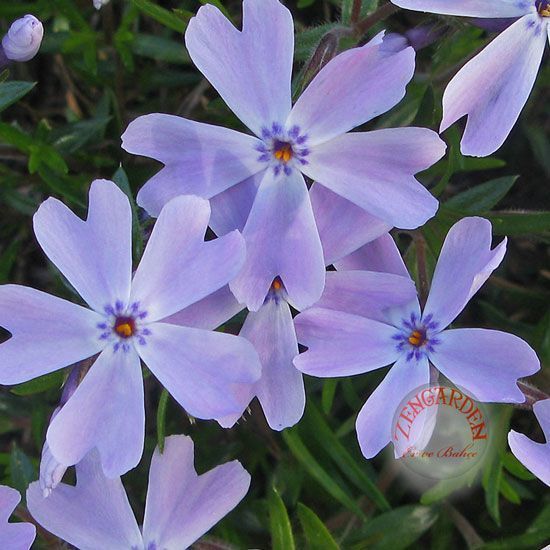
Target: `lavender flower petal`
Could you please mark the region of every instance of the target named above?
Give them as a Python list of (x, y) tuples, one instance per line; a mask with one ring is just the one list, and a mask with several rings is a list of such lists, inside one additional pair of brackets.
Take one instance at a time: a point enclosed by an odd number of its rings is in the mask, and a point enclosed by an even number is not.
[(275, 122), (284, 123), (291, 109), (291, 77), (294, 48), (294, 29), (291, 13), (277, 0), (243, 0), (243, 31), (238, 31), (226, 17), (213, 5), (203, 6), (189, 23), (185, 37), (186, 45), (193, 62), (211, 83), (232, 110), (256, 135), (261, 136), (263, 125)]
[(295, 325), (298, 341), (310, 349), (294, 358), (294, 365), (302, 372), (319, 377), (349, 376), (368, 372), (392, 363), (400, 356), (392, 337), (396, 331), (394, 327), (356, 315), (332, 310), (313, 307), (299, 314), (295, 319)]
[(474, 17), (498, 18), (503, 17), (519, 17), (529, 12), (532, 4), (529, 0), (455, 0), (451, 1), (445, 0), (392, 0), (392, 3), (400, 7), (417, 11), (436, 13), (441, 14)]
[(298, 346), (291, 311), (286, 301), (282, 299), (271, 298), (256, 312), (249, 312), (241, 331), (240, 335), (252, 342), (258, 352), (262, 366), (262, 376), (255, 386), (257, 395), (269, 425), (273, 430), (281, 430), (297, 423), (303, 415), (306, 399), (302, 374), (294, 367), (292, 360), (298, 353)]
[(329, 265), (345, 257), (365, 243), (373, 240), (390, 230), (391, 226), (369, 214), (364, 210), (353, 203), (336, 194), (320, 184), (315, 183), (310, 190), (310, 197), (315, 219), (324, 253), (325, 263)]
[(446, 89), (443, 98), (443, 117), (440, 130), (443, 131), (464, 115), (468, 115), (466, 127), (461, 143), (462, 154), (474, 156), (486, 156), (491, 154), (501, 146), (515, 124), (530, 94), (538, 72), (547, 39), (545, 25), (536, 13), (522, 17), (497, 37), (480, 53), (466, 64), (453, 78)]
[(90, 310), (34, 289), (17, 285), (1, 285), (0, 290), (0, 325), (12, 333), (11, 338), (0, 344), (0, 383), (7, 385), (18, 384), (67, 366), (91, 356), (100, 351), (104, 344), (98, 340), (96, 324), (103, 318)]
[(533, 441), (526, 436), (513, 430), (508, 435), (508, 442), (513, 453), (521, 463), (547, 485), (550, 486), (550, 399), (536, 402), (533, 406), (533, 410), (538, 421), (543, 431), (546, 441), (544, 444)]
[(83, 221), (57, 199), (49, 198), (40, 206), (33, 219), (35, 234), (40, 245), (50, 260), (54, 263), (93, 310), (102, 311), (106, 304), (112, 304), (119, 300), (126, 302), (129, 296), (132, 267), (131, 247), (132, 218), (130, 206), (127, 196), (112, 182), (105, 180), (97, 180), (92, 183), (89, 194), (89, 208), (87, 221)]
[(445, 145), (434, 131), (421, 128), (401, 128), (399, 129), (386, 129), (363, 133), (356, 132), (343, 135), (313, 149), (308, 165), (303, 167), (303, 171), (306, 175), (359, 206), (372, 215), (389, 224), (397, 227), (411, 229), (423, 224), (434, 215), (438, 207), (438, 201), (414, 178), (415, 174), (429, 167), (445, 154)]
[(162, 455), (157, 449), (153, 456), (149, 477), (149, 484), (143, 530), (144, 547), (149, 549), (154, 542), (154, 548), (182, 549), (187, 548), (233, 509), (246, 496), (250, 483), (250, 476), (237, 460), (226, 463), (198, 476), (193, 466), (193, 441), (187, 436), (171, 436), (165, 440), (165, 447)]
[(506, 251), (507, 239), (503, 240), (498, 246), (491, 250), (492, 229), (490, 221), (477, 217), (469, 217), (461, 220), (454, 225), (448, 233), (444, 243), (434, 273), (430, 291), (424, 311), (428, 314), (432, 314), (438, 321), (441, 330), (450, 324), (462, 310), (471, 298), (485, 282), (492, 272), (501, 263)]
[(405, 277), (410, 277), (399, 250), (390, 234), (387, 233), (368, 243), (339, 261), (335, 265), (338, 270), (361, 270), (395, 274)]
[(139, 303), (142, 308), (147, 311), (147, 321), (150, 322), (162, 319), (204, 298), (227, 284), (240, 270), (245, 258), (245, 248), (242, 236), (236, 231), (214, 240), (203, 242), (210, 213), (210, 208), (208, 202), (195, 196), (182, 196), (174, 199), (165, 206), (156, 223), (132, 283), (131, 302)]
[(137, 465), (142, 455), (145, 423), (143, 384), (139, 357), (132, 348), (127, 353), (121, 349), (116, 351), (110, 346), (102, 352), (73, 395), (54, 418), (47, 432), (47, 442), (55, 459), (65, 466), (76, 464), (95, 446), (99, 450), (103, 470), (108, 477), (115, 477), (123, 474)]
[(324, 308), (349, 313), (382, 322), (386, 322), (385, 309), (407, 305), (416, 298), (416, 289), (414, 283), (407, 274), (407, 277), (386, 273), (381, 273), (366, 271), (349, 271), (327, 272), (325, 289), (321, 298), (315, 305), (316, 308)]
[[(142, 537), (120, 478), (108, 479), (103, 472), (97, 451), (93, 451), (76, 466), (77, 480), (76, 486), (61, 484), (45, 499), (38, 482), (31, 483), (27, 491), (27, 506), (34, 519), (50, 532), (82, 550), (114, 549), (143, 549)], [(121, 440), (120, 445), (125, 445)]]
[(370, 396), (359, 413), (356, 423), (356, 430), (359, 443), (362, 452), (365, 457), (370, 459), (380, 452), (392, 439), (392, 425), (393, 417), (400, 403), (412, 390), (429, 383), (430, 373), (426, 358), (411, 363), (402, 358), (393, 365), (384, 379)]
[(8, 523), (9, 517), (21, 499), (19, 492), (12, 488), (7, 486), (0, 485), (0, 548), (12, 550), (29, 550), (36, 536), (35, 526), (30, 523)]
[[(415, 51), (410, 47), (395, 53), (390, 53), (384, 49), (383, 38), (369, 43), (362, 47), (346, 51), (331, 60), (318, 74), (298, 99), (287, 121), (288, 126), (297, 125), (308, 134), (310, 146), (324, 143), (362, 124), (387, 111), (399, 102), (405, 96), (405, 87), (413, 76), (415, 65)], [(334, 160), (333, 153), (330, 158)]]
[(441, 342), (430, 355), (430, 359), (437, 369), (458, 386), (464, 388), (476, 398), (481, 401), (522, 403), (526, 398), (516, 384), (518, 379), (532, 374), (539, 370), (540, 363), (535, 352), (526, 342), (514, 335), (499, 331), (484, 329), (457, 329), (443, 331), (436, 338)]
[(242, 384), (253, 385), (261, 376), (261, 366), (256, 352), (251, 344), (243, 338), (224, 333), (206, 331), (198, 329), (159, 323), (155, 323), (151, 325), (151, 334), (147, 340), (147, 345), (139, 348), (140, 355), (149, 368), (172, 395), (189, 414), (201, 419), (219, 419), (232, 414), (242, 414), (248, 403), (245, 398), (243, 402)]
[(258, 161), (259, 154), (257, 148), (262, 142), (255, 138), (233, 130), (188, 120), (177, 116), (156, 113), (139, 117), (130, 124), (122, 136), (122, 147), (130, 153), (153, 158), (166, 165), (163, 169), (147, 182), (138, 194), (137, 201), (151, 216), (158, 216), (163, 206), (173, 198), (183, 194), (195, 194), (205, 198), (210, 198), (257, 173), (265, 169), (265, 164)]
[(300, 310), (314, 303), (320, 296), (324, 287), (325, 267), (321, 244), (319, 238), (306, 185), (302, 176), (296, 169), (288, 176), (283, 175), (277, 176), (269, 169), (261, 183), (243, 234), (246, 242), (247, 255), (244, 267), (238, 276), (229, 284), (238, 301), (245, 303), (252, 311), (257, 311), (263, 303), (274, 278), (280, 276), (288, 294), (288, 299), (291, 304)]

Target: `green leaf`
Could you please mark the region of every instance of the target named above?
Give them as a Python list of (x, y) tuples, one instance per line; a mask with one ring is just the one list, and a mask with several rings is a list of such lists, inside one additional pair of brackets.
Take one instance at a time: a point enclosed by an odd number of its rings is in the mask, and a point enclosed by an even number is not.
[(491, 213), (485, 216), (492, 222), (494, 235), (516, 235), (532, 233), (542, 234), (550, 231), (550, 210), (543, 212), (507, 212)]
[(36, 83), (17, 81), (12, 81), (8, 82), (0, 83), (0, 112), (4, 110), (11, 105), (23, 97), (35, 87)]
[(453, 197), (446, 202), (446, 206), (465, 213), (469, 215), (482, 214), (492, 209), (509, 191), (517, 180), (519, 176), (507, 176), (492, 180), (469, 189)]
[(146, 34), (137, 33), (134, 38), (131, 45), (133, 53), (140, 56), (175, 64), (190, 64), (190, 58), (182, 41), (178, 42), (167, 38)]
[(310, 401), (304, 419), (310, 427), (310, 433), (321, 442), (324, 450), (329, 454), (343, 474), (374, 502), (379, 509), (385, 511), (392, 508), (382, 493), (365, 473), (364, 465), (359, 465), (336, 436), (312, 401)]
[(12, 387), (10, 391), (14, 394), (20, 396), (24, 396), (31, 395), (43, 392), (53, 388), (60, 388), (63, 383), (63, 379), (64, 375), (62, 371), (57, 371), (44, 375), (29, 381)]
[(338, 379), (329, 379), (324, 382), (322, 392), (322, 409), (325, 414), (330, 413), (335, 395), (336, 390), (338, 383)]
[(547, 504), (531, 525), (520, 535), (504, 539), (481, 546), (478, 550), (521, 550), (526, 549), (541, 548), (542, 545), (546, 545), (550, 539), (550, 504)]
[(342, 488), (339, 484), (335, 482), (332, 476), (327, 473), (315, 459), (300, 438), (295, 429), (290, 429), (283, 432), (283, 438), (293, 454), (306, 470), (331, 496), (350, 510), (362, 518), (366, 519), (365, 515), (356, 503)]
[(176, 12), (168, 10), (148, 0), (131, 0), (133, 4), (142, 12), (163, 25), (179, 33), (183, 33), (187, 26), (188, 21), (194, 15), (190, 12), (184, 12), (183, 10), (179, 10)]
[(308, 548), (312, 550), (320, 549), (327, 550), (339, 550), (339, 547), (327, 528), (317, 515), (309, 508), (302, 503), (298, 503), (297, 510), (298, 516), (303, 529), (307, 545)]
[(438, 517), (438, 513), (435, 508), (418, 505), (408, 505), (380, 515), (368, 522), (365, 527), (359, 529), (354, 532), (352, 538), (358, 544), (351, 547), (352, 549), (387, 550), (399, 550), (407, 548), (419, 538), (434, 524)]
[(35, 470), (30, 460), (24, 452), (22, 451), (14, 444), (10, 456), (10, 466), (11, 485), (21, 493), (24, 495), (28, 486), (36, 477)]
[(284, 503), (276, 489), (272, 488), (268, 496), (268, 504), (272, 545), (271, 546), (272, 550), (294, 550), (295, 546), (294, 539), (290, 522), (286, 508)]
[(159, 401), (157, 412), (156, 422), (157, 426), (157, 443), (161, 454), (164, 450), (165, 439), (166, 429), (166, 412), (169, 398), (169, 394), (167, 390), (163, 388)]

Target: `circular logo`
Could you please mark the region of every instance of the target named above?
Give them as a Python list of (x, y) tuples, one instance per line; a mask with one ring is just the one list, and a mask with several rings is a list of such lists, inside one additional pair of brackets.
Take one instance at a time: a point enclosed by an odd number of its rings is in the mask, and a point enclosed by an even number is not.
[(394, 446), (395, 457), (405, 466), (421, 476), (433, 479), (446, 479), (460, 476), (477, 465), (483, 460), (489, 442), (488, 417), (482, 405), (464, 391), (453, 387), (439, 386), (423, 386), (414, 390), (401, 402), (394, 416), (392, 426), (392, 439)]

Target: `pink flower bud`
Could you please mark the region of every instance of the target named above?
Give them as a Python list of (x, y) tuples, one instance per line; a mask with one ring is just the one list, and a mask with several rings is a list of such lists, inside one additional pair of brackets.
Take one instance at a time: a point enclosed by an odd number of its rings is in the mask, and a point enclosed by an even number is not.
[(28, 14), (14, 22), (7, 33), (2, 40), (2, 46), (4, 51), (5, 57), (9, 60), (21, 62), (27, 61), (33, 58), (39, 50), (43, 36), (43, 28), (42, 24), (37, 18), (32, 15)]

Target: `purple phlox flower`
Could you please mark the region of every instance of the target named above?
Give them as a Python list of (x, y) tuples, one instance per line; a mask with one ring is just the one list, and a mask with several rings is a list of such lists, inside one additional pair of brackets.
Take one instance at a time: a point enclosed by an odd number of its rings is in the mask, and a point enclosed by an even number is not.
[(372, 295), (380, 291), (381, 280), (372, 277), (377, 274), (384, 281), (384, 272), (407, 277), (407, 271), (392, 240), (387, 237), (370, 243), (336, 265), (340, 271), (327, 274), (327, 284), (320, 302), (297, 316), (295, 323), (298, 341), (309, 348), (294, 360), (296, 367), (305, 373), (321, 377), (348, 376), (367, 372), (393, 364), (383, 381), (368, 399), (358, 416), (356, 428), (362, 452), (368, 458), (373, 457), (390, 442), (392, 417), (401, 401), (410, 391), (430, 383), (430, 363), (452, 382), (480, 401), (493, 402), (523, 402), (525, 397), (516, 384), (517, 379), (535, 373), (540, 367), (537, 356), (527, 343), (512, 334), (486, 329), (446, 329), (501, 262), (506, 250), (506, 239), (491, 250), (491, 223), (485, 219), (473, 217), (462, 219), (453, 226), (446, 237), (434, 274), (427, 303), (422, 311), (415, 296), (406, 307), (382, 309), (373, 315), (373, 307), (368, 304)]
[(398, 6), (418, 11), (488, 19), (519, 18), (464, 66), (449, 83), (443, 97), (443, 115), (440, 132), (446, 129), (463, 116), (468, 115), (465, 131), (461, 143), (462, 154), (474, 156), (486, 156), (492, 154), (503, 144), (516, 122), (532, 90), (540, 65), (549, 31), (550, 9), (548, 0), (458, 0), (452, 1), (430, 0), (391, 0)]
[(34, 217), (34, 231), (42, 249), (87, 303), (90, 309), (27, 287), (12, 285), (0, 285), (0, 324), (13, 336), (0, 346), (0, 384), (17, 384), (99, 354), (83, 381), (53, 419), (47, 433), (47, 444), (57, 462), (66, 466), (78, 463), (90, 449), (97, 447), (106, 475), (113, 477), (126, 472), (138, 463), (142, 454), (144, 434), (144, 410), (141, 359), (178, 402), (193, 416), (204, 419), (220, 419), (243, 411), (246, 405), (239, 393), (243, 385), (252, 384), (260, 377), (261, 367), (253, 346), (243, 338), (227, 334), (168, 324), (163, 319), (224, 287), (241, 268), (245, 252), (243, 239), (237, 231), (204, 243), (210, 212), (208, 201), (195, 196), (181, 196), (168, 203), (157, 220), (140, 263), (132, 277), (132, 217), (129, 200), (112, 181), (100, 180), (91, 183), (88, 218), (84, 222), (59, 201), (51, 197), (41, 205)]
[[(40, 472), (39, 481), (44, 497), (50, 496), (51, 492), (61, 481), (67, 469), (67, 466), (58, 462), (53, 455), (50, 449), (47, 440), (43, 446), (40, 464)], [(70, 372), (64, 385), (60, 402), (52, 414), (50, 421), (52, 421), (76, 390), (80, 381), (81, 373), (81, 369), (75, 366), (71, 368)]]
[(8, 32), (2, 39), (2, 46), (3, 54), (7, 60), (11, 61), (22, 62), (28, 61), (36, 55), (40, 47), (44, 32), (42, 24), (35, 16), (29, 14), (13, 22)]
[[(262, 364), (262, 376), (254, 386), (242, 388), (249, 401), (256, 395), (261, 405), (268, 423), (272, 429), (281, 430), (298, 422), (303, 414), (306, 399), (302, 374), (293, 364), (293, 359), (299, 352), (291, 309), (292, 301), (281, 278), (275, 277), (258, 311), (249, 312), (240, 333), (254, 344)], [(372, 216), (359, 207), (320, 185), (314, 184), (310, 191), (310, 197), (323, 247), (325, 260), (330, 264), (349, 254), (364, 244), (383, 235), (382, 240), (390, 237), (386, 234), (390, 227)], [(168, 318), (167, 322), (213, 329), (228, 321), (246, 306), (237, 301), (231, 293), (228, 286)], [(254, 186), (241, 184), (230, 191), (231, 195), (225, 202), (234, 201), (235, 208), (215, 210), (210, 223), (223, 233), (233, 228), (242, 228), (246, 222), (245, 206), (251, 204), (255, 190)], [(386, 294), (381, 293), (378, 297), (389, 305), (403, 304), (414, 297), (414, 286), (409, 278), (390, 276), (383, 283)], [(230, 417), (224, 420), (232, 425), (238, 418)]]
[(77, 482), (75, 487), (62, 483), (48, 498), (44, 498), (38, 482), (31, 483), (27, 491), (27, 505), (31, 514), (38, 523), (55, 535), (82, 550), (110, 549), (131, 550), (182, 550), (188, 547), (231, 511), (246, 496), (250, 483), (250, 476), (238, 461), (228, 462), (198, 476), (194, 468), (194, 446), (190, 437), (179, 435), (166, 438), (164, 451), (155, 450), (151, 464), (143, 527), (140, 531), (120, 478), (110, 479), (104, 475), (97, 452), (93, 451), (76, 466)]
[(530, 439), (525, 435), (512, 430), (508, 435), (508, 439), (509, 445), (513, 453), (523, 465), (547, 485), (550, 486), (550, 399), (538, 401), (533, 405), (533, 411), (543, 431), (546, 443), (538, 443)]
[(21, 499), (19, 492), (11, 487), (0, 485), (0, 548), (12, 550), (29, 550), (36, 536), (36, 528), (30, 523), (8, 523), (9, 518)]
[(302, 309), (314, 303), (323, 292), (325, 263), (304, 176), (320, 183), (391, 226), (414, 229), (434, 215), (439, 203), (413, 176), (443, 157), (445, 145), (433, 131), (421, 127), (346, 133), (392, 108), (404, 97), (406, 86), (413, 76), (415, 51), (409, 47), (396, 51), (386, 50), (382, 32), (366, 45), (343, 52), (325, 65), (292, 107), (291, 81), (294, 47), (294, 31), (291, 13), (277, 0), (243, 0), (243, 31), (238, 30), (214, 5), (204, 5), (190, 22), (185, 37), (190, 57), (228, 105), (255, 136), (163, 114), (150, 114), (132, 122), (122, 137), (125, 150), (161, 161), (165, 167), (139, 191), (138, 203), (155, 216), (166, 201), (182, 193), (193, 193), (213, 200), (211, 206), (231, 216), (232, 199), (244, 188), (255, 189), (252, 201), (241, 208), (247, 210), (243, 232), (247, 245), (247, 257), (243, 270), (230, 285), (238, 300), (256, 312), (262, 305), (274, 278), (280, 277), (293, 304)]

